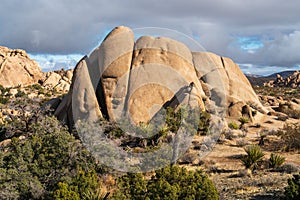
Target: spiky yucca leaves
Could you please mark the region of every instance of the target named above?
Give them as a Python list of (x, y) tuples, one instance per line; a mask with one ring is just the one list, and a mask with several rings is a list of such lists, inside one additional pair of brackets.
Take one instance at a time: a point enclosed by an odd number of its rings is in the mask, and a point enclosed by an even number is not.
[(272, 153), (270, 157), (269, 162), (271, 168), (276, 168), (282, 165), (285, 161), (285, 157), (281, 156), (277, 154)]
[(241, 159), (246, 168), (248, 169), (248, 168), (252, 170), (257, 169), (258, 165), (258, 162), (261, 161), (264, 156), (264, 154), (261, 149), (258, 145), (250, 145), (245, 148), (245, 152), (248, 154), (246, 155)]

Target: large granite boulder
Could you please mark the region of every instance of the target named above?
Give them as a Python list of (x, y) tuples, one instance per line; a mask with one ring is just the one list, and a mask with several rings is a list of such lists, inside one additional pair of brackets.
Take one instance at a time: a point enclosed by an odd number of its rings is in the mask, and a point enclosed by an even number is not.
[(245, 115), (252, 119), (252, 109), (264, 114), (268, 112), (261, 104), (249, 82), (240, 69), (231, 59), (222, 57), (209, 52), (191, 52), (189, 48), (182, 43), (169, 38), (161, 37), (142, 36), (135, 41), (133, 33), (128, 27), (117, 27), (106, 37), (100, 46), (78, 63), (75, 69), (69, 93), (62, 101), (56, 110), (55, 115), (70, 126), (74, 124), (74, 119), (87, 118), (93, 121), (99, 117), (103, 117), (111, 121), (116, 121), (125, 116), (135, 123), (144, 122), (149, 122), (157, 112), (167, 105), (176, 107), (186, 101), (190, 106), (199, 108), (214, 114), (223, 113), (227, 116), (236, 118)]

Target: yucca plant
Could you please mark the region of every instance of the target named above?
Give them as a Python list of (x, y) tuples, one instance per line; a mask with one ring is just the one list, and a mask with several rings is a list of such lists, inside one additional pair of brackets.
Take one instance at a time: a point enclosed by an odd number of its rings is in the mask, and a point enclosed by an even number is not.
[(238, 121), (242, 124), (240, 124), (240, 129), (244, 127), (245, 124), (249, 122), (249, 119), (247, 118), (241, 117), (241, 119), (240, 117)]
[(272, 153), (270, 157), (269, 162), (271, 168), (276, 168), (282, 165), (285, 161), (285, 157), (281, 156), (277, 154)]
[(258, 145), (250, 145), (245, 148), (245, 152), (248, 154), (246, 155), (241, 159), (246, 168), (248, 169), (248, 168), (252, 170), (256, 169), (258, 167), (258, 163), (264, 156), (264, 154), (261, 149)]

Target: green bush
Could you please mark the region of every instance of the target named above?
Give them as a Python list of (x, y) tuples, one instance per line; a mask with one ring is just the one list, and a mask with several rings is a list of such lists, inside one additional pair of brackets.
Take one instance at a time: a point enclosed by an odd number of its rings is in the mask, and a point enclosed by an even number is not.
[(139, 173), (129, 173), (117, 179), (118, 189), (114, 194), (112, 198), (112, 199), (121, 200), (131, 199), (134, 200), (143, 199), (147, 199), (147, 182), (144, 177), (143, 174)]
[(15, 97), (24, 97), (26, 95), (25, 92), (18, 90), (18, 91), (15, 95)]
[(179, 109), (176, 113), (175, 110), (173, 108), (169, 107), (167, 107), (166, 116), (166, 123), (169, 128), (171, 129), (169, 130), (175, 133), (177, 132), (181, 124), (184, 110), (183, 109)]
[(258, 145), (250, 145), (245, 148), (245, 152), (248, 154), (246, 155), (241, 159), (246, 168), (252, 169), (253, 170), (257, 168), (258, 167), (258, 163), (264, 156), (264, 154), (261, 149)]
[(34, 84), (28, 87), (35, 90), (43, 90), (43, 87), (39, 84)]
[(2, 95), (10, 90), (9, 88), (5, 88), (4, 86), (0, 85), (0, 90)]
[(53, 197), (57, 200), (70, 200), (68, 199), (76, 200), (80, 200), (80, 198), (78, 192), (76, 190), (78, 189), (71, 186), (66, 183), (59, 182), (58, 185), (58, 189), (54, 192), (54, 196)]
[(270, 167), (275, 168), (279, 167), (280, 166), (285, 162), (285, 157), (281, 156), (277, 154), (272, 153), (269, 160)]
[(200, 118), (198, 126), (198, 131), (202, 134), (200, 135), (205, 135), (209, 133), (209, 128), (211, 116), (210, 115), (208, 112), (204, 111), (205, 112), (200, 112)]
[[(40, 116), (36, 122), (34, 120), (29, 125), (24, 139), (20, 139), (16, 137), (12, 138), (10, 145), (4, 149), (0, 148), (0, 194), (1, 198), (6, 199), (54, 199), (54, 194), (59, 195), (53, 191), (62, 190), (69, 193), (65, 195), (74, 197), (76, 191), (81, 199), (84, 195), (83, 193), (99, 187), (95, 181), (95, 173), (96, 167), (94, 159), (90, 155), (83, 147), (70, 133), (68, 133), (66, 128), (61, 126), (59, 121), (56, 118), (47, 116)], [(78, 190), (72, 190), (78, 186)], [(65, 191), (66, 187), (70, 191)], [(19, 130), (20, 133), (25, 130)]]
[(299, 200), (300, 198), (300, 174), (296, 174), (298, 175), (294, 175), (293, 178), (288, 179), (288, 185), (285, 189), (284, 195), (285, 193), (285, 199), (288, 200)]
[(141, 174), (128, 174), (120, 178), (118, 181), (119, 190), (114, 194), (113, 199), (149, 199), (163, 199), (167, 200), (172, 199), (176, 200), (203, 199), (207, 200), (214, 199), (219, 199), (217, 191), (212, 182), (203, 172), (199, 170), (195, 171), (189, 171), (184, 168), (176, 166), (170, 166), (162, 169), (156, 170), (154, 175), (148, 180)]
[(1, 96), (0, 97), (0, 104), (7, 104), (9, 102), (9, 98)]
[(228, 124), (229, 128), (234, 129), (239, 129), (238, 123), (237, 125), (235, 122), (231, 122)]
[(240, 124), (240, 128), (241, 128), (247, 123), (249, 123), (249, 119), (247, 118), (241, 117), (241, 119), (240, 117), (238, 121), (242, 124)]
[(58, 199), (67, 199), (65, 200), (72, 199), (101, 199), (101, 198), (100, 194), (95, 191), (99, 190), (99, 187), (98, 178), (96, 172), (93, 170), (87, 172), (81, 169), (79, 169), (75, 177), (70, 180), (72, 181), (69, 181), (59, 182), (57, 186), (58, 187), (54, 192), (53, 198)]

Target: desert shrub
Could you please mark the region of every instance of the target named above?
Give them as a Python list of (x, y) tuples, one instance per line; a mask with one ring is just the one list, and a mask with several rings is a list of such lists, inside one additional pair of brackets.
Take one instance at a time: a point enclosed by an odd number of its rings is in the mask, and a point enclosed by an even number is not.
[(271, 153), (269, 160), (269, 163), (270, 167), (275, 168), (276, 168), (282, 165), (285, 161), (285, 157), (281, 156), (277, 154)]
[(5, 97), (1, 95), (0, 98), (0, 104), (7, 104), (9, 102), (9, 98)]
[(286, 125), (282, 129), (277, 132), (277, 135), (279, 135), (283, 141), (284, 142), (285, 150), (290, 151), (288, 150), (295, 149), (300, 149), (300, 124), (298, 123), (294, 123), (296, 124), (284, 124)]
[(290, 103), (280, 104), (278, 110), (278, 111), (286, 114), (290, 117), (292, 118), (299, 119), (300, 117), (300, 111), (298, 110), (294, 110), (296, 109), (291, 108), (291, 103), (289, 102)]
[(172, 107), (167, 107), (166, 112), (166, 124), (167, 126), (171, 132), (176, 133), (180, 127), (180, 126), (184, 126), (185, 128), (189, 128), (197, 130), (201, 135), (205, 135), (209, 133), (210, 118), (210, 114), (208, 112), (197, 110), (199, 109), (187, 110), (183, 108), (179, 108), (176, 112)]
[(1, 85), (0, 86), (0, 104), (7, 104), (9, 101), (9, 99), (10, 98), (6, 97), (5, 93), (8, 92), (9, 92), (9, 88), (6, 88)]
[(25, 92), (18, 90), (18, 91), (15, 95), (15, 97), (24, 97), (26, 95)]
[(249, 119), (244, 117), (241, 117), (241, 119), (240, 117), (238, 121), (242, 124), (240, 124), (240, 128), (241, 128), (247, 123), (249, 123)]
[(236, 140), (236, 144), (238, 147), (242, 147), (248, 145), (249, 143), (250, 142), (246, 139), (244, 138), (240, 138)]
[(299, 166), (293, 163), (286, 163), (276, 169), (278, 171), (284, 173), (292, 174), (293, 173), (298, 173), (300, 170)]
[(245, 148), (245, 152), (248, 154), (246, 155), (241, 159), (246, 168), (252, 169), (256, 169), (258, 167), (258, 163), (264, 156), (264, 154), (259, 146), (255, 145), (250, 145)]
[(118, 189), (117, 190), (113, 195), (112, 199), (120, 200), (131, 199), (133, 200), (138, 199), (147, 199), (147, 182), (145, 179), (144, 175), (140, 173), (128, 173), (117, 180)]
[(3, 87), (5, 86), (0, 85), (0, 90), (2, 95), (9, 91), (11, 89), (7, 88)]
[(212, 182), (203, 172), (199, 170), (195, 171), (189, 171), (183, 168), (176, 166), (169, 166), (162, 169), (156, 170), (155, 173), (149, 180), (145, 179), (145, 176), (141, 174), (128, 174), (120, 178), (118, 181), (119, 190), (114, 194), (113, 199), (157, 199), (172, 199), (176, 200), (183, 199), (218, 199), (218, 195), (217, 191)]
[(175, 110), (173, 108), (169, 107), (167, 107), (166, 116), (166, 123), (170, 130), (171, 131), (175, 133), (177, 132), (181, 124), (184, 110), (183, 109), (179, 109), (176, 113)]
[(87, 172), (81, 169), (78, 169), (78, 173), (69, 181), (59, 182), (57, 185), (57, 189), (54, 191), (53, 196), (56, 199), (66, 199), (64, 200), (73, 199), (101, 199), (101, 195), (96, 191), (100, 189), (99, 187), (98, 178), (96, 172), (93, 170), (89, 170), (91, 171)]
[(87, 191), (94, 190), (95, 186), (95, 171), (97, 167), (94, 160), (91, 156), (75, 138), (69, 133), (65, 127), (61, 126), (59, 121), (56, 118), (48, 116), (40, 116), (38, 121), (32, 121), (29, 125), (28, 133), (21, 139), (13, 137), (11, 143), (4, 149), (0, 149), (0, 196), (5, 199), (52, 199), (55, 191), (64, 188), (70, 189), (70, 195), (73, 195), (73, 188), (81, 188), (76, 191), (80, 198), (83, 197), (83, 193)]
[(198, 126), (198, 131), (199, 131), (201, 135), (205, 135), (209, 133), (210, 118), (211, 118), (210, 114), (208, 112), (204, 111), (205, 112), (200, 112), (200, 118)]
[(39, 91), (39, 90), (43, 90), (43, 87), (39, 84), (32, 84), (34, 85), (30, 85), (29, 88)]
[(300, 110), (290, 109), (288, 113), (289, 117), (297, 119), (300, 119)]
[(239, 129), (239, 128), (238, 124), (234, 122), (231, 122), (228, 124), (229, 128), (233, 129), (237, 129), (235, 130)]
[(232, 140), (232, 139), (236, 137), (234, 134), (234, 132), (230, 129), (228, 130), (223, 131), (223, 133), (222, 133), (226, 139)]
[(59, 189), (55, 190), (53, 197), (56, 199), (63, 200), (73, 199), (71, 200), (80, 200), (79, 194), (78, 193), (75, 188), (67, 184), (68, 183), (59, 182), (58, 184), (58, 188)]
[(300, 198), (300, 174), (295, 174), (297, 175), (293, 175), (293, 178), (288, 179), (288, 185), (285, 189), (284, 195), (285, 193), (285, 199), (290, 200), (299, 200)]

